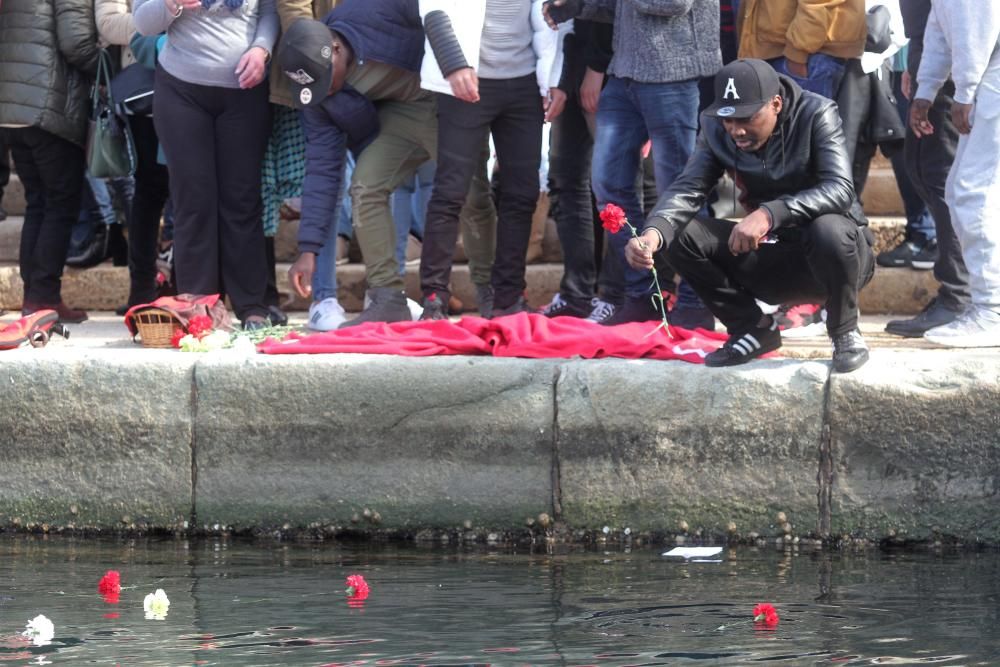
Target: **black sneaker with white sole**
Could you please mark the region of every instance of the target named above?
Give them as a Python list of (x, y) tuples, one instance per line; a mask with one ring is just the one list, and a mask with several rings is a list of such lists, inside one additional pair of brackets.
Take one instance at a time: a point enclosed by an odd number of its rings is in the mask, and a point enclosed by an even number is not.
[(775, 350), (781, 347), (781, 336), (776, 322), (772, 316), (769, 326), (765, 327), (755, 327), (751, 329), (731, 334), (721, 348), (705, 356), (705, 365), (711, 367), (735, 366), (746, 363), (762, 355)]
[(584, 318), (590, 315), (592, 309), (591, 304), (591, 299), (580, 301), (572, 299), (563, 298), (561, 294), (557, 292), (553, 297), (550, 303), (541, 309), (540, 314), (548, 317), (569, 316), (573, 317)]

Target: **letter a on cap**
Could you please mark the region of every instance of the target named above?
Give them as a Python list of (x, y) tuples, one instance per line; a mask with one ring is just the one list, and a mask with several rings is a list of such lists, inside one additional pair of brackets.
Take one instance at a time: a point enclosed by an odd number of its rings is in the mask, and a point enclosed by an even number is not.
[(723, 96), (724, 99), (734, 99), (738, 100), (741, 99), (737, 91), (735, 84), (734, 78), (730, 77), (724, 91)]

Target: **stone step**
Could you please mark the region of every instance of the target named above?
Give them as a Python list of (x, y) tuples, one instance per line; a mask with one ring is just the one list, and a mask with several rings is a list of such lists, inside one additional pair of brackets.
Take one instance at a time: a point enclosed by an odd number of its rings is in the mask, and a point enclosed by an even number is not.
[[(878, 268), (872, 283), (860, 294), (860, 307), (864, 314), (913, 314), (919, 312), (936, 292), (938, 285), (930, 271)], [(90, 310), (112, 310), (127, 301), (128, 275), (126, 267), (115, 267), (109, 262), (84, 270), (67, 268), (63, 280), (63, 298), (69, 305)], [(527, 272), (527, 297), (530, 304), (538, 308), (549, 302), (559, 287), (562, 271), (561, 264), (545, 263), (529, 265)], [(360, 264), (348, 264), (338, 267), (339, 297), (341, 304), (350, 312), (361, 311), (365, 289), (364, 266)], [(0, 264), (0, 308), (11, 310), (20, 308), (23, 288), (16, 264)], [(476, 308), (474, 286), (471, 282), (467, 265), (455, 265), (453, 272), (453, 292), (468, 311)], [(286, 298), (284, 306), (289, 311), (306, 310), (310, 302), (292, 294), (287, 281), (288, 264), (279, 264), (278, 269), (278, 288)], [(409, 297), (420, 301), (418, 266), (411, 262), (406, 271), (406, 290)]]
[[(902, 215), (904, 210), (902, 204), (894, 174), (888, 162), (879, 156), (872, 165), (863, 198), (866, 213), (873, 216), (896, 215)], [(23, 187), (16, 173), (12, 173), (9, 183), (3, 193), (2, 204), (9, 215), (20, 216), (24, 214), (25, 204)]]

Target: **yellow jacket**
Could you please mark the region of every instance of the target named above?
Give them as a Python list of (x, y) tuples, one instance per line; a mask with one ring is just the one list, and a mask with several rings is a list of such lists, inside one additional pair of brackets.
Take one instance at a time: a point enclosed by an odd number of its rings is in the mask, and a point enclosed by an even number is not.
[[(283, 32), (295, 20), (299, 18), (322, 18), (338, 4), (340, 0), (277, 0), (277, 8)], [(270, 102), (290, 107), (292, 106), (292, 100), (286, 79), (277, 67), (277, 57), (272, 59), (272, 66), (270, 76)], [(276, 46), (274, 56), (278, 52)]]
[(867, 34), (865, 18), (865, 0), (741, 0), (737, 26), (740, 58), (757, 58), (766, 60), (782, 56), (793, 62), (806, 63), (809, 55), (819, 53), (842, 58), (857, 58), (862, 54)]

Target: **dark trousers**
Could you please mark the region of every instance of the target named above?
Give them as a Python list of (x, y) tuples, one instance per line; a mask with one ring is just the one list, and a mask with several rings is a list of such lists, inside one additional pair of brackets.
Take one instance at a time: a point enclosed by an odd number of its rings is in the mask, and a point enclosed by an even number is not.
[(132, 202), (132, 212), (128, 238), (130, 285), (128, 305), (148, 303), (157, 297), (156, 268), (160, 223), (163, 210), (169, 195), (169, 181), (167, 167), (157, 162), (158, 140), (152, 117), (146, 116), (129, 116), (129, 122), (137, 153), (137, 168), (135, 176), (135, 192)]
[(266, 316), (265, 295), (267, 269), (261, 211), (261, 167), (271, 125), (267, 84), (262, 84), (247, 90), (202, 86), (178, 80), (159, 66), (156, 73), (154, 111), (155, 129), (167, 158), (171, 195), (174, 208), (174, 253), (178, 292), (204, 294), (227, 293), (237, 316), (243, 321), (250, 315)]
[(594, 295), (596, 276), (594, 207), (590, 184), (591, 160), (594, 142), (577, 94), (570, 90), (563, 113), (552, 123), (549, 156), (550, 195), (556, 202), (555, 219), (563, 256), (564, 272), (560, 286), (560, 295), (568, 301), (588, 304)]
[(938, 258), (934, 266), (934, 275), (939, 283), (938, 300), (944, 306), (953, 310), (960, 310), (970, 303), (969, 278), (959, 242), (952, 225), (949, 209), (945, 199), (945, 184), (956, 153), (959, 135), (952, 122), (950, 112), (953, 100), (950, 95), (954, 89), (949, 83), (945, 90), (938, 95), (929, 113), (929, 119), (934, 128), (934, 134), (918, 139), (908, 127), (904, 145), (904, 151), (907, 172), (914, 187), (927, 206), (934, 220), (937, 237)]
[(488, 133), (492, 133), (498, 157), (500, 180), (495, 258), (491, 276), (496, 309), (512, 306), (525, 289), (525, 259), (530, 236), (531, 222), (539, 194), (538, 171), (540, 159), (543, 111), (535, 74), (513, 79), (479, 79), (480, 102), (473, 104), (464, 102), (450, 95), (438, 94), (438, 159), (432, 195), (428, 204), (420, 267), (421, 287), (425, 297), (434, 292), (447, 294), (459, 225), (459, 215), (468, 193), (472, 175), (478, 167), (481, 146)]
[(61, 278), (69, 244), (71, 229), (78, 217), (85, 164), (84, 152), (81, 147), (46, 131), (33, 127), (0, 130), (11, 151), (14, 163), (25, 190), (26, 208), (20, 240), (19, 257), (20, 273), (24, 286), (24, 301), (37, 305), (55, 305), (61, 302)]
[(10, 159), (8, 153), (8, 148), (2, 132), (0, 132), (0, 202), (2, 202), (4, 192), (4, 188), (8, 185), (11, 173), (10, 166)]
[(758, 250), (736, 256), (729, 251), (728, 241), (735, 222), (717, 219), (695, 219), (678, 235), (668, 248), (668, 255), (673, 265), (730, 333), (744, 331), (757, 326), (762, 314), (754, 298), (774, 304), (824, 303), (827, 310), (827, 329), (831, 336), (847, 333), (857, 327), (858, 313), (857, 291), (871, 280), (874, 270), (873, 237), (870, 230), (841, 215), (830, 214), (821, 216), (802, 228), (798, 239), (781, 239), (775, 243), (761, 244)]

